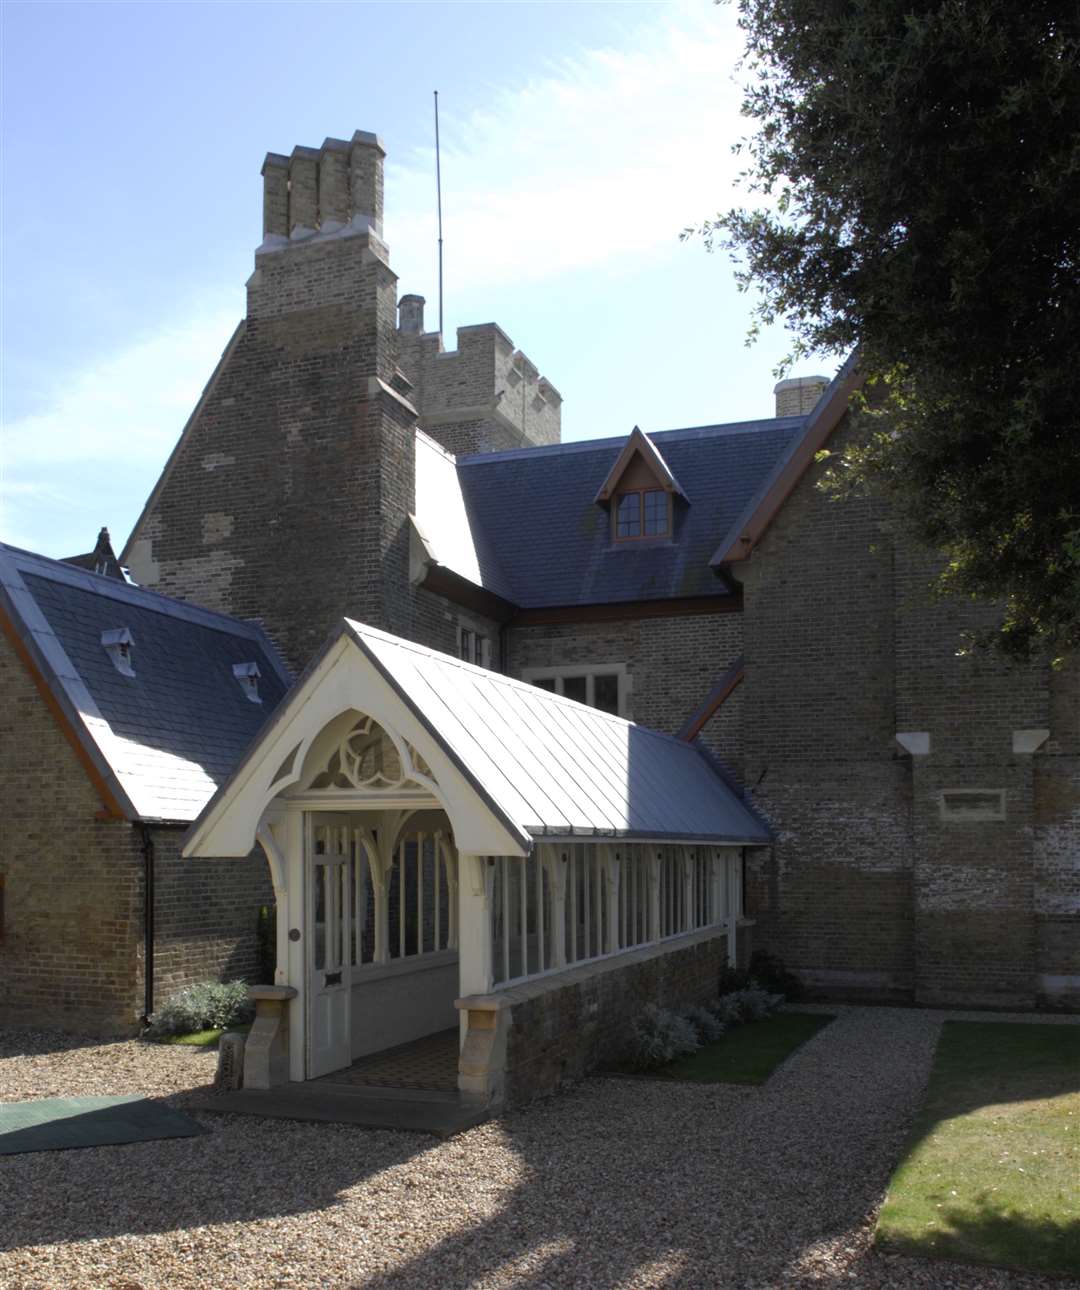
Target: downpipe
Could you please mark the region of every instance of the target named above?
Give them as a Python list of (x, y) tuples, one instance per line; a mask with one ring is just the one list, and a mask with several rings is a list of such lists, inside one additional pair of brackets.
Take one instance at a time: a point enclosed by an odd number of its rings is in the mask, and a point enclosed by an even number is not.
[(154, 955), (155, 933), (154, 919), (155, 903), (155, 847), (148, 825), (140, 822), (144, 868), (144, 1011), (141, 1019), (144, 1025), (148, 1025), (154, 1010)]

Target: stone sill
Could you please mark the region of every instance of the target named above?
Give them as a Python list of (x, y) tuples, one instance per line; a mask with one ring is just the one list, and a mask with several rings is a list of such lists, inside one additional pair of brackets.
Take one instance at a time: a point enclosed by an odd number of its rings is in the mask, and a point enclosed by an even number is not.
[(498, 1011), (541, 997), (567, 987), (584, 983), (630, 966), (650, 961), (687, 948), (726, 938), (728, 932), (724, 926), (717, 926), (670, 938), (638, 948), (624, 951), (563, 970), (496, 990), (489, 994), (468, 996), (455, 1001), (459, 1010)]

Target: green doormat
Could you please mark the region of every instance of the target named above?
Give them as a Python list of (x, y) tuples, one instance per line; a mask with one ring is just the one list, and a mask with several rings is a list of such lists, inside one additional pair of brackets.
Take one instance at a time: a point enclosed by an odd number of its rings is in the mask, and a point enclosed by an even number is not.
[(208, 1129), (186, 1114), (140, 1095), (117, 1097), (94, 1097), (62, 1098), (0, 1104), (0, 1155), (133, 1143), (208, 1133)]

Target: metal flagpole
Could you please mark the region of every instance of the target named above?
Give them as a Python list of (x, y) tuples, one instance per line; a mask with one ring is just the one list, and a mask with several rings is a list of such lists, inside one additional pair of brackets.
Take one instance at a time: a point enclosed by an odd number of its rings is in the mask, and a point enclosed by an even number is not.
[(438, 104), (438, 91), (434, 90), (434, 97), (436, 169), (437, 191), (438, 260), (439, 335), (441, 340), (443, 333), (444, 322), (443, 313), (443, 241), (441, 195), (441, 171)]

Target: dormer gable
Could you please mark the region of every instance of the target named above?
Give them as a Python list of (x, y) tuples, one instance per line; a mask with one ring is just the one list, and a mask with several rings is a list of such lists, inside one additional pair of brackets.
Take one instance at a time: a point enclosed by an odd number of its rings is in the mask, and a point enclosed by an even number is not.
[(654, 486), (688, 501), (684, 492), (659, 451), (645, 433), (635, 426), (632, 431), (594, 499), (598, 503), (609, 502), (615, 493), (622, 489)]
[(674, 498), (688, 500), (677, 480), (653, 442), (635, 425), (594, 499), (597, 505), (610, 505), (612, 520), (612, 540), (617, 542), (647, 539), (661, 540), (672, 536), (674, 524)]

